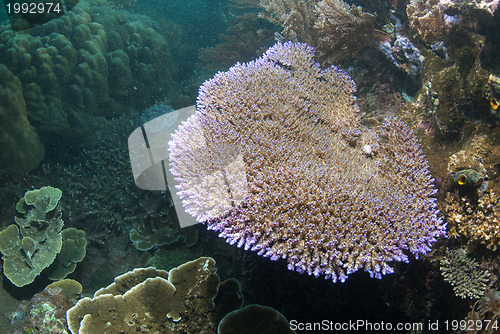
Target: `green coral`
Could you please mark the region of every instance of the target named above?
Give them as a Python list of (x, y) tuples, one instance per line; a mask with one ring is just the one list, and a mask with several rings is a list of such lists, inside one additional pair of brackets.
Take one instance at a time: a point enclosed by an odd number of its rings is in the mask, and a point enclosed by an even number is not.
[[(169, 49), (170, 42), (158, 31), (159, 27), (147, 17), (113, 9), (107, 1), (99, 0), (92, 1), (80, 0), (78, 5), (64, 15), (44, 24), (22, 32), (14, 32), (5, 25), (0, 27), (0, 60), (20, 81), (20, 98), (24, 97), (30, 122), (40, 134), (64, 134), (70, 137), (78, 133), (88, 134), (97, 121), (92, 116), (97, 115), (109, 118), (139, 109), (151, 104), (166, 92), (173, 97), (177, 96), (174, 91), (178, 88), (169, 74), (175, 71)], [(54, 137), (44, 137), (48, 140)]]
[(138, 227), (140, 228), (130, 230), (129, 237), (136, 249), (143, 251), (149, 250), (160, 246), (173, 244), (180, 240), (183, 242), (185, 247), (191, 247), (196, 244), (198, 237), (198, 233), (195, 227), (187, 227), (180, 230), (167, 227), (154, 228), (146, 228)]
[(155, 247), (160, 246), (167, 244), (168, 245), (176, 242), (180, 239), (181, 235), (178, 231), (167, 227), (163, 227), (154, 231), (146, 229), (141, 228), (135, 229), (131, 229), (129, 233), (129, 237), (136, 249), (143, 251), (149, 250)]
[(16, 205), (17, 210), (21, 213), (22, 217), (15, 217), (16, 224), (12, 224), (0, 232), (0, 251), (3, 255), (3, 271), (5, 276), (15, 285), (19, 287), (32, 283), (42, 270), (49, 266), (54, 261), (62, 246), (61, 230), (64, 223), (59, 205), (57, 205), (63, 193), (58, 188), (44, 187), (40, 189), (26, 192), (25, 196)]
[(60, 280), (65, 278), (69, 274), (74, 272), (78, 263), (82, 261), (86, 254), (86, 249), (87, 241), (85, 238), (86, 234), (84, 231), (73, 228), (63, 229), (61, 234), (62, 238), (62, 247), (54, 262), (51, 266), (51, 271), (49, 275), (49, 279), (54, 280)]
[(60, 189), (48, 186), (40, 189), (35, 190), (26, 192), (24, 197), (20, 199), (16, 206), (16, 210), (22, 214), (26, 214), (33, 206), (37, 213), (44, 214), (53, 210), (57, 205), (62, 196), (62, 192)]
[(186, 262), (191, 261), (201, 256), (201, 250), (197, 249), (184, 249), (186, 248), (178, 249), (180, 248), (167, 249), (159, 248), (154, 252), (154, 256), (150, 258), (146, 261), (146, 265), (154, 267), (158, 269), (169, 270)]

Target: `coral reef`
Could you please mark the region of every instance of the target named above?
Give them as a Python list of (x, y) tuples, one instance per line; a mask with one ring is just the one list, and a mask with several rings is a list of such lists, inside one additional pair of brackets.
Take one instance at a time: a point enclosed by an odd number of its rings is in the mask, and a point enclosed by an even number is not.
[(28, 33), (14, 33), (6, 26), (0, 27), (0, 57), (9, 70), (17, 76), (21, 82), (30, 122), (40, 135), (49, 133), (66, 134), (75, 136), (80, 132), (86, 135), (89, 127), (95, 124), (96, 120), (92, 116), (99, 115), (111, 118), (123, 113), (129, 113), (153, 103), (166, 90), (174, 96), (174, 85), (169, 75), (173, 67), (168, 42), (164, 36), (157, 31), (153, 21), (144, 16), (132, 14), (126, 11), (113, 9), (104, 1), (91, 2), (83, 0), (68, 13), (41, 26), (32, 28)]
[(26, 104), (23, 96), (23, 92), (21, 83), (4, 64), (0, 64), (0, 170), (29, 171), (37, 167), (44, 155), (45, 151), (36, 132), (29, 122), (26, 111)]
[(491, 273), (480, 268), (478, 263), (473, 259), (467, 256), (466, 252), (462, 249), (454, 250), (447, 249), (446, 254), (440, 261), (440, 269), (445, 280), (451, 284), (456, 295), (462, 298), (467, 298), (476, 299), (481, 297), (485, 292), (490, 283), (490, 278)]
[(34, 281), (41, 271), (52, 263), (61, 249), (62, 245), (61, 229), (64, 223), (61, 217), (61, 208), (57, 205), (63, 193), (59, 189), (51, 187), (44, 187), (40, 189), (26, 192), (25, 196), (19, 201), (16, 208), (24, 217), (15, 217), (16, 224), (12, 224), (0, 233), (0, 250), (3, 255), (3, 273), (14, 285), (21, 287)]
[(410, 113), (422, 115), (428, 118), (435, 129), (437, 139), (450, 141), (459, 139), (465, 134), (474, 132), (472, 122), (468, 122), (471, 116), (485, 114), (485, 111), (489, 111), (488, 102), (485, 98), (487, 91), (488, 72), (482, 68), (480, 58), (484, 38), (467, 31), (462, 30), (456, 33), (456, 37), (448, 41), (449, 61), (438, 56), (435, 52), (425, 49), (421, 49), (422, 55), (426, 57), (420, 71), (421, 87), (412, 101), (407, 107)]
[(57, 286), (56, 282), (48, 286), (41, 292), (34, 295), (31, 299), (24, 312), (24, 326), (23, 333), (56, 334), (66, 334), (70, 333), (67, 326), (66, 315), (67, 310), (74, 306), (76, 294), (82, 289), (78, 282), (70, 280), (63, 280), (61, 284), (69, 286)]
[(407, 251), (417, 256), (428, 252), (432, 243), (445, 234), (445, 225), (439, 217), (433, 196), (436, 192), (424, 157), (412, 132), (400, 121), (390, 117), (375, 131), (361, 126), (354, 95), (355, 84), (345, 73), (334, 66), (321, 70), (312, 57), (313, 49), (304, 44), (292, 43), (277, 43), (260, 58), (250, 63), (236, 65), (227, 72), (219, 73), (200, 88), (197, 112), (178, 128), (169, 145), (171, 166), (186, 211), (233, 244), (255, 251), (272, 260), (287, 259), (289, 269), (316, 276), (323, 275), (328, 279), (344, 281), (349, 274), (363, 268), (373, 277), (379, 278), (395, 270), (388, 264), (393, 261), (409, 261)]
[(68, 326), (72, 333), (114, 333), (118, 331), (129, 333), (137, 331), (187, 333), (214, 332), (213, 323), (209, 320), (213, 316), (214, 300), (219, 284), (219, 278), (216, 272), (214, 259), (204, 257), (184, 264), (167, 272), (152, 268), (136, 269), (116, 278), (114, 283), (107, 287), (97, 291), (92, 299), (88, 298), (81, 299), (76, 305), (67, 312)]

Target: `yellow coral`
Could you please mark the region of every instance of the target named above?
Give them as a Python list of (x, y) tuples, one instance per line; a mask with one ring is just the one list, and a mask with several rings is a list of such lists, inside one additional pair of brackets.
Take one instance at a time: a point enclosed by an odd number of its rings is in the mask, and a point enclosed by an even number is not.
[(492, 191), (491, 193), (484, 193), (475, 201), (465, 197), (458, 197), (458, 195), (449, 193), (446, 198), (443, 208), (444, 213), (449, 226), (449, 235), (452, 237), (458, 237), (463, 236), (469, 239), (469, 241), (478, 241), (492, 250), (497, 250), (500, 234), (500, 226), (499, 222), (500, 212), (500, 200)]

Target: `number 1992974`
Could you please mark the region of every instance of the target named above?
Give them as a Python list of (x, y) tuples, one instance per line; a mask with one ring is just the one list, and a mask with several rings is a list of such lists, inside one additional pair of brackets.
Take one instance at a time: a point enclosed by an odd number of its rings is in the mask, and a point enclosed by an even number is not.
[(51, 13), (60, 14), (63, 10), (59, 2), (23, 2), (21, 3), (6, 3), (5, 6), (8, 14), (47, 14)]

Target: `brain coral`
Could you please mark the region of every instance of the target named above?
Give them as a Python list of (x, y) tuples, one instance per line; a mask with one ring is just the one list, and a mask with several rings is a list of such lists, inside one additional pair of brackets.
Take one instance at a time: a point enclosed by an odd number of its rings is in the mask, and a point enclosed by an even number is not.
[(437, 237), (445, 236), (445, 225), (438, 216), (434, 195), (436, 191), (425, 160), (415, 137), (405, 124), (389, 117), (379, 129), (371, 130), (361, 126), (354, 92), (356, 86), (346, 73), (334, 66), (323, 70), (313, 61), (313, 49), (304, 44), (291, 43), (273, 45), (261, 58), (248, 63), (236, 65), (203, 84), (198, 97), (198, 111), (178, 128), (169, 144), (171, 169), (178, 183), (179, 194), (187, 211), (232, 244), (256, 251), (271, 260), (286, 259), (289, 269), (316, 276), (323, 275), (328, 279), (344, 281), (349, 274), (363, 268), (373, 277), (380, 278), (385, 274), (393, 272), (391, 261), (408, 261), (408, 255), (425, 254)]

